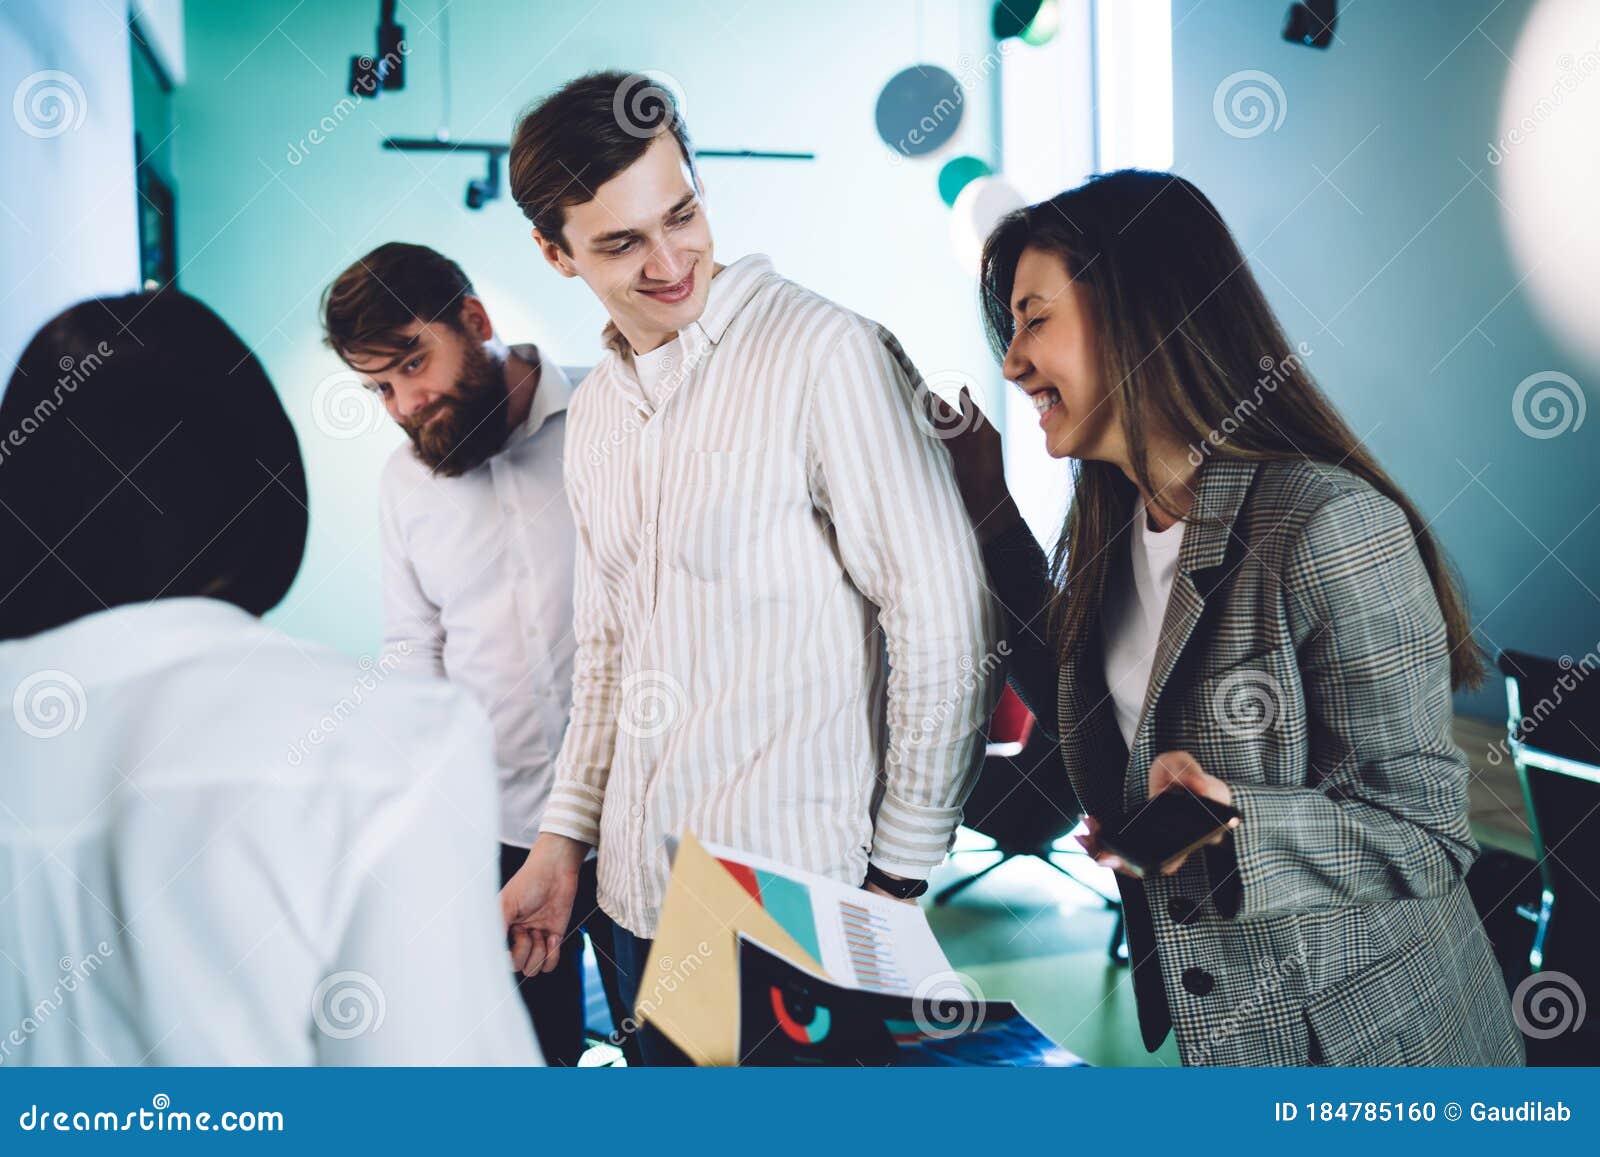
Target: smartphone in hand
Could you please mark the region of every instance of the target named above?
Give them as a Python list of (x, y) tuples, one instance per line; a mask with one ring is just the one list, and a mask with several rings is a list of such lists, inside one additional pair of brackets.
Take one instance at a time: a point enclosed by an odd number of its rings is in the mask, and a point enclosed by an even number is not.
[(1129, 874), (1139, 877), (1158, 874), (1163, 865), (1203, 845), (1220, 831), (1236, 828), (1242, 819), (1237, 809), (1202, 796), (1184, 787), (1171, 787), (1152, 798), (1134, 814), (1115, 827), (1102, 827), (1098, 837), (1101, 848), (1118, 856), (1123, 862)]

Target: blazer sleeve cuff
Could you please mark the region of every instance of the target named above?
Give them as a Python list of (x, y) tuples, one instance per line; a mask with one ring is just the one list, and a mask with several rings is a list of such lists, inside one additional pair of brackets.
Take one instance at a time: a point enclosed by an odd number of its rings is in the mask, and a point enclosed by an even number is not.
[(1211, 884), (1211, 899), (1220, 916), (1228, 921), (1238, 917), (1242, 904), (1242, 884), (1238, 869), (1237, 849), (1234, 831), (1230, 832), (1222, 843), (1204, 848), (1205, 864)]

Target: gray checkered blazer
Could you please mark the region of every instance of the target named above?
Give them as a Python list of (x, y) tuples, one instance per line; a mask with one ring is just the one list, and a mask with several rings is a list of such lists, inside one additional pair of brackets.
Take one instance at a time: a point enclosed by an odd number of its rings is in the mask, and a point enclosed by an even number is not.
[(985, 553), (993, 586), (1008, 609), (1013, 684), (1042, 724), (1056, 719), (1066, 771), (1087, 812), (1106, 822), (1133, 813), (1146, 802), (1148, 765), (1162, 751), (1186, 751), (1229, 784), (1244, 821), (1229, 843), (1190, 858), (1175, 875), (1136, 881), (1120, 875), (1143, 1042), (1153, 1052), (1173, 1029), (1186, 1065), (1518, 1065), (1525, 1059), (1503, 982), (1463, 879), (1478, 850), (1468, 826), (1468, 764), (1452, 740), (1449, 665), (1443, 619), (1402, 511), (1345, 470), (1298, 461), (1255, 463), (1213, 458), (1202, 467), (1138, 730), (1130, 752), (1114, 720), (1098, 629), (1071, 662), (1060, 663), (1045, 636), (1045, 557), (1025, 527), (994, 539)]

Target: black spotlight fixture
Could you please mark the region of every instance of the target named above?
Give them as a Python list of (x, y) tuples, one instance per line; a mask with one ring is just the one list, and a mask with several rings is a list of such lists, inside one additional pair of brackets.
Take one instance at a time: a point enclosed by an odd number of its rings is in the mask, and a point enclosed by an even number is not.
[(498, 199), (501, 193), (501, 172), (500, 159), (505, 154), (503, 150), (491, 149), (486, 151), (487, 171), (485, 178), (470, 180), (466, 188), (465, 202), (468, 209), (479, 210), (490, 201)]
[(1292, 4), (1289, 8), (1283, 34), (1284, 40), (1319, 49), (1326, 49), (1332, 41), (1337, 17), (1337, 0), (1305, 0)]
[(380, 18), (377, 30), (377, 56), (362, 55), (352, 56), (350, 60), (349, 94), (360, 97), (374, 97), (384, 90), (397, 91), (404, 88), (404, 57), (406, 50), (403, 27), (396, 22), (397, 0), (380, 0)]
[(471, 179), (466, 186), (465, 203), (469, 209), (480, 210), (486, 204), (499, 198), (502, 192), (501, 160), (509, 151), (509, 144), (487, 141), (455, 141), (437, 138), (402, 138), (390, 137), (383, 140), (382, 147), (387, 150), (407, 152), (437, 152), (463, 154), (478, 153), (485, 155), (487, 166), (484, 178)]

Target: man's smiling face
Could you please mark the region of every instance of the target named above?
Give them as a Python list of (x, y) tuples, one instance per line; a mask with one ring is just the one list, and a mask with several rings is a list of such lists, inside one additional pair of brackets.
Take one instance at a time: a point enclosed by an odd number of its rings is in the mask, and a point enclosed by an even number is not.
[(546, 257), (564, 275), (581, 277), (603, 304), (616, 325), (638, 352), (648, 352), (700, 317), (706, 306), (714, 267), (712, 234), (693, 174), (674, 136), (663, 132), (636, 162), (599, 187), (592, 199), (567, 208), (562, 230), (566, 251), (539, 235)]

